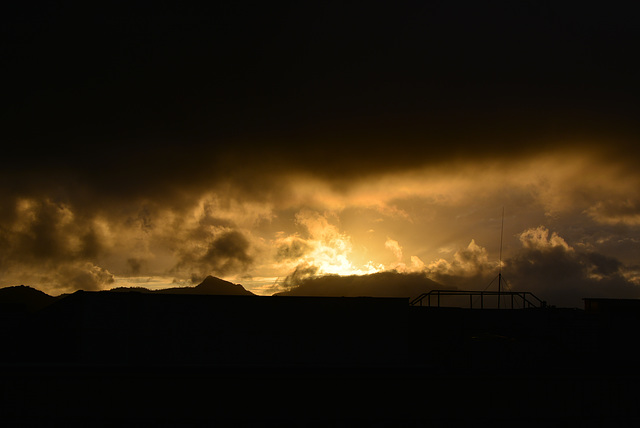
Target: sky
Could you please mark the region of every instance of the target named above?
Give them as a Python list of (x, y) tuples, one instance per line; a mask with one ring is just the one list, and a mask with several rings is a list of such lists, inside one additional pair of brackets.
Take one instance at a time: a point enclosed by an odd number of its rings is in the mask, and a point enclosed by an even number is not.
[(27, 284), (52, 294), (128, 286), (162, 287), (196, 284), (209, 274), (240, 284), (259, 295), (271, 295), (323, 275), (367, 275), (380, 272), (421, 275), (447, 287), (485, 289), (500, 271), (511, 289), (532, 292), (554, 305), (582, 307), (582, 297), (640, 297), (639, 98), (635, 51), (639, 39), (633, 7), (626, 2), (285, 2), (214, 2), (208, 6), (132, 1), (124, 3), (58, 4), (39, 2), (2, 5), (2, 99), (0, 177), (0, 286)]

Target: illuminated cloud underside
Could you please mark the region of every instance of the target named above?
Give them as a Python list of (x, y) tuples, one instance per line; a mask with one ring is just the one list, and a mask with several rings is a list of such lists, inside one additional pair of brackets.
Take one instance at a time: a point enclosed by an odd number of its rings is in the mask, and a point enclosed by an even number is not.
[[(259, 294), (268, 294), (294, 287), (301, 279), (328, 274), (363, 275), (386, 270), (422, 273), (448, 286), (484, 287), (497, 270), (501, 209), (505, 207), (504, 267), (506, 276), (523, 271), (523, 252), (545, 254), (546, 250), (563, 252), (572, 267), (581, 266), (590, 282), (610, 280), (615, 273), (616, 287), (638, 283), (634, 261), (637, 250), (628, 240), (637, 238), (637, 206), (631, 202), (637, 194), (639, 176), (628, 176), (622, 165), (600, 162), (594, 154), (550, 154), (532, 159), (512, 159), (507, 162), (470, 162), (370, 176), (336, 185), (320, 178), (284, 175), (273, 178), (279, 192), (268, 201), (230, 190), (227, 183), (219, 192), (215, 186), (202, 193), (192, 190), (181, 207), (147, 199), (128, 207), (124, 218), (102, 210), (85, 210), (75, 206), (76, 201), (57, 202), (50, 198), (16, 197), (10, 223), (3, 230), (3, 284), (28, 283), (55, 294), (80, 289), (102, 289), (139, 282), (139, 277), (158, 278), (159, 283), (196, 283), (210, 273), (241, 284)], [(603, 252), (608, 255), (609, 271), (587, 260)], [(513, 286), (527, 285), (554, 294), (554, 290), (514, 278)], [(582, 290), (573, 284), (574, 300)], [(582, 293), (593, 293), (592, 287)]]

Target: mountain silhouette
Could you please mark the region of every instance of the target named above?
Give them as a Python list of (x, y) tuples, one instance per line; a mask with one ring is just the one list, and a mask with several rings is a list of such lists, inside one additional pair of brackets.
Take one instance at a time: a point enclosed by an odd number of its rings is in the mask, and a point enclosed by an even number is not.
[(39, 290), (28, 286), (21, 285), (7, 287), (0, 289), (0, 312), (25, 313), (33, 313), (55, 302), (57, 298), (49, 295)]
[(175, 294), (196, 294), (219, 295), (253, 295), (255, 294), (245, 289), (242, 285), (229, 282), (213, 276), (207, 276), (201, 283), (194, 287), (178, 287), (159, 290), (155, 291), (158, 293)]
[(194, 287), (175, 287), (156, 290), (152, 290), (142, 287), (118, 287), (109, 291), (116, 292), (135, 291), (135, 292), (167, 294), (191, 294), (214, 295), (256, 295), (247, 290), (240, 284), (235, 284), (213, 276), (207, 276), (202, 282)]
[(297, 287), (285, 292), (276, 293), (275, 296), (306, 296), (329, 297), (391, 297), (414, 298), (433, 289), (445, 289), (446, 287), (428, 278), (423, 273), (403, 273), (388, 271), (365, 275), (355, 275), (349, 276), (329, 275), (302, 280)]

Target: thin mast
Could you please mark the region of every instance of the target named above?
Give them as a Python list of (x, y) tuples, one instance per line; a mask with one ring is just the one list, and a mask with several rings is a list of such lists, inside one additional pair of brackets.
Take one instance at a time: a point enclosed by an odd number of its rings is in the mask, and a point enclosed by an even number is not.
[(500, 240), (499, 263), (498, 287), (498, 309), (500, 309), (501, 293), (501, 289), (502, 267), (502, 256), (503, 240), (504, 218), (504, 208), (503, 206), (502, 212), (501, 231)]

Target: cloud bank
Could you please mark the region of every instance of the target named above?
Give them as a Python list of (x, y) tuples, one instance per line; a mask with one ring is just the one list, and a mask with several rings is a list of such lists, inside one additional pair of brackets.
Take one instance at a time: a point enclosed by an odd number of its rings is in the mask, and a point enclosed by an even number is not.
[[(627, 266), (615, 258), (591, 251), (584, 251), (571, 246), (555, 232), (551, 232), (543, 225), (519, 233), (520, 248), (503, 261), (503, 290), (531, 292), (552, 305), (563, 307), (583, 307), (582, 299), (588, 297), (616, 296), (620, 298), (640, 298), (640, 282), (637, 275), (637, 267)], [(284, 285), (291, 289), (282, 295), (339, 296), (378, 296), (415, 298), (420, 294), (434, 289), (485, 290), (497, 291), (496, 279), (500, 268), (498, 263), (489, 259), (487, 251), (472, 239), (468, 246), (457, 250), (450, 261), (442, 258), (425, 265), (414, 265), (414, 269), (408, 269), (402, 264), (400, 270), (394, 269), (366, 275), (353, 275), (345, 277), (334, 275), (317, 275), (317, 269), (296, 272), (286, 278)], [(394, 251), (396, 257), (400, 256), (398, 241), (387, 240), (385, 245)]]

